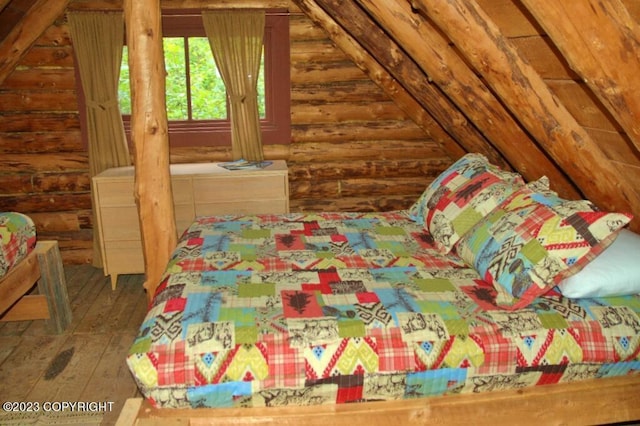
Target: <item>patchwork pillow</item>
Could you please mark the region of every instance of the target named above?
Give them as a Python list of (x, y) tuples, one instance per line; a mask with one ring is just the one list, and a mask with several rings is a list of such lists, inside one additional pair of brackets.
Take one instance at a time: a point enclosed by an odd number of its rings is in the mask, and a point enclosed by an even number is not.
[(462, 236), (487, 214), (499, 205), (505, 198), (525, 184), (522, 178), (519, 174), (504, 171), (489, 163), (487, 159), (480, 154), (471, 153), (464, 156), (447, 169), (430, 184), (421, 196), (409, 210), (409, 214), (416, 222), (424, 224), (425, 229), (429, 231), (433, 237), (437, 248), (444, 254), (448, 253)]
[(632, 215), (621, 213), (610, 213), (598, 211), (592, 203), (584, 200), (574, 201), (564, 200), (551, 191), (537, 192), (531, 189), (539, 183), (523, 187), (514, 193), (497, 208), (479, 222), (471, 231), (461, 238), (456, 248), (459, 256), (469, 265), (475, 268), (482, 278), (493, 285), (497, 292), (496, 304), (507, 309), (517, 309), (527, 306), (537, 297), (545, 293), (564, 279), (577, 272), (604, 250), (615, 238), (619, 230), (631, 220)]
[(559, 285), (559, 289), (564, 296), (574, 298), (623, 296), (627, 295), (640, 294), (640, 235), (623, 228), (616, 238), (606, 250), (580, 271), (562, 281)]

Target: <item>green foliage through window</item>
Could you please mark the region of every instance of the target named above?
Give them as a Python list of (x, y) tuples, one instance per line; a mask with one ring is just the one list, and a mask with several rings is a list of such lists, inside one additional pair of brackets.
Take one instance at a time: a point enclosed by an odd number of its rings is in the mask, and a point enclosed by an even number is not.
[[(166, 99), (168, 120), (175, 121), (200, 120), (227, 120), (227, 103), (225, 85), (216, 67), (207, 37), (165, 37), (163, 43), (166, 72)], [(131, 114), (131, 101), (127, 47), (124, 46), (119, 85), (119, 101), (122, 114)], [(258, 100), (260, 118), (266, 117), (264, 71), (264, 53), (258, 83)]]

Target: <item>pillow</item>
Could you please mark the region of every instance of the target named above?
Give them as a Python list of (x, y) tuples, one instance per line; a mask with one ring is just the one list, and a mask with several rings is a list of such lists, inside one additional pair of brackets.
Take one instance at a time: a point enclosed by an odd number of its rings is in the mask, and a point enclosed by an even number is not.
[(564, 200), (551, 191), (539, 192), (532, 191), (535, 184), (523, 187), (514, 193), (497, 208), (479, 222), (471, 231), (461, 238), (456, 248), (459, 255), (467, 264), (475, 268), (482, 278), (493, 285), (497, 292), (496, 304), (506, 309), (517, 309), (527, 306), (537, 297), (545, 293), (564, 279), (577, 272), (604, 250), (615, 238), (619, 230), (631, 220), (631, 214), (599, 212), (590, 202), (584, 200), (574, 201)]
[(485, 156), (472, 153), (464, 156), (447, 169), (430, 184), (421, 196), (408, 211), (412, 219), (424, 225), (425, 229), (433, 236), (435, 245), (441, 253), (445, 254), (449, 253), (458, 240), (481, 219), (500, 204), (505, 198), (525, 184), (522, 178), (519, 174), (504, 171), (488, 162)]
[(559, 285), (559, 289), (564, 296), (573, 298), (623, 296), (625, 295), (640, 294), (640, 236), (626, 229), (622, 229), (616, 238), (606, 250), (576, 274), (563, 280)]

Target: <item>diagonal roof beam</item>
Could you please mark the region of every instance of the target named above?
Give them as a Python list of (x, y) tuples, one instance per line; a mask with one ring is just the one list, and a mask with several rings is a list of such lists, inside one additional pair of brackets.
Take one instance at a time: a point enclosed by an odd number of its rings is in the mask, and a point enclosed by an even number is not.
[(449, 40), (428, 20), (418, 14), (413, 13), (409, 4), (404, 0), (389, 0), (382, 2), (375, 0), (356, 0), (403, 48), (433, 81), (504, 155), (508, 162), (528, 180), (534, 180), (543, 175), (548, 176), (557, 191), (567, 198), (577, 198), (582, 197), (569, 180), (538, 146), (534, 140), (523, 130), (510, 113), (490, 91), (482, 81), (449, 44)]
[(635, 146), (640, 152), (640, 62), (640, 26), (629, 14), (623, 3), (618, 0), (610, 0), (605, 2), (592, 0), (576, 1), (541, 0), (523, 0), (523, 3), (551, 38), (570, 65), (583, 79), (625, 131)]
[(15, 68), (20, 60), (33, 44), (40, 36), (58, 17), (64, 13), (69, 0), (37, 0), (18, 23), (17, 22), (11, 31), (0, 44), (0, 86)]
[[(467, 119), (439, 90), (436, 86), (430, 83), (422, 71), (393, 40), (389, 38), (367, 14), (353, 2), (346, 2), (339, 0), (316, 0), (315, 3), (345, 32), (354, 38), (357, 42), (356, 50), (364, 51), (416, 99), (423, 109), (429, 112), (446, 132), (468, 151), (482, 153), (497, 164), (508, 166), (502, 156)], [(342, 49), (349, 55), (358, 54)]]
[(0, 0), (0, 12), (4, 11), (3, 10), (7, 5), (10, 1), (11, 0)]
[(423, 109), (420, 105), (380, 64), (360, 47), (356, 41), (348, 34), (312, 0), (293, 0), (309, 19), (325, 30), (333, 42), (395, 102), (402, 111), (422, 129), (441, 145), (444, 150), (454, 159), (464, 155), (465, 151), (441, 126), (430, 114)]
[[(427, 0), (413, 0), (412, 5), (421, 13), (433, 20), (440, 29), (445, 32), (474, 68), (479, 71), (496, 94), (553, 159), (557, 162), (588, 198), (603, 209), (631, 212), (640, 212), (640, 196), (620, 172), (609, 160), (584, 129), (557, 99), (533, 67), (522, 59), (515, 47), (473, 0), (451, 0), (439, 2), (431, 2)], [(633, 228), (640, 229), (640, 221), (636, 218), (632, 224)]]

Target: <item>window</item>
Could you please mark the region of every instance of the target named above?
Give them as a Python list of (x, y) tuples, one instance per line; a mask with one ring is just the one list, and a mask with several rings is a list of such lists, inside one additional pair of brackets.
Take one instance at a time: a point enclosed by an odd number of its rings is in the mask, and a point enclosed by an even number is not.
[[(224, 120), (228, 119), (226, 92), (223, 81), (215, 65), (207, 39), (203, 37), (164, 37), (163, 42), (163, 48), (165, 56), (165, 66), (167, 71), (166, 82), (166, 96), (168, 120), (178, 121)], [(119, 99), (120, 109), (123, 114), (129, 115), (131, 111), (130, 85), (128, 67), (128, 48), (124, 46), (119, 85)], [(262, 64), (258, 85), (260, 117), (265, 119), (264, 78), (264, 64)]]
[[(163, 44), (167, 74), (166, 81), (166, 99), (170, 146), (208, 146), (231, 145), (231, 126), (227, 112), (227, 102), (225, 88), (214, 61), (199, 11), (163, 11)], [(289, 38), (288, 19), (285, 14), (267, 12), (265, 30), (263, 57), (258, 85), (258, 98), (263, 144), (287, 144), (290, 140), (290, 123)], [(130, 137), (130, 114), (131, 108), (127, 51), (124, 47), (119, 89), (120, 104), (126, 132)]]

